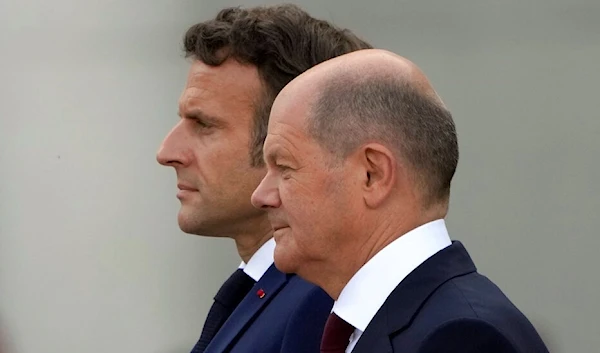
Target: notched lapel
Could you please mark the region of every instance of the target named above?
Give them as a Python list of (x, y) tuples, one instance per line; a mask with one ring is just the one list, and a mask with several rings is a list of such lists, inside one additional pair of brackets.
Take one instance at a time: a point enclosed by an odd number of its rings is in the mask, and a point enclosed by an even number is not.
[(395, 289), (390, 295), (384, 304), (383, 309), (388, 312), (388, 325), (390, 334), (397, 332), (405, 328), (416, 314), (427, 298), (440, 286), (450, 279), (470, 273), (475, 272), (476, 268), (468, 253), (460, 241), (453, 241), (451, 245), (434, 255), (423, 263), (407, 276)]
[(388, 335), (387, 334), (387, 325), (385, 325), (385, 314), (375, 318), (363, 333), (351, 353), (389, 353), (393, 352), (392, 344)]
[(406, 328), (427, 298), (441, 285), (452, 278), (477, 271), (475, 266), (463, 245), (457, 241), (453, 241), (452, 245), (442, 250), (427, 260), (407, 276), (393, 291), (367, 327), (354, 349), (351, 353), (378, 353), (393, 352), (391, 337)]
[(250, 323), (275, 296), (281, 289), (288, 280), (289, 277), (276, 269), (274, 265), (271, 266), (258, 282), (254, 286), (223, 325), (206, 349), (205, 353), (222, 353), (229, 349), (231, 345)]

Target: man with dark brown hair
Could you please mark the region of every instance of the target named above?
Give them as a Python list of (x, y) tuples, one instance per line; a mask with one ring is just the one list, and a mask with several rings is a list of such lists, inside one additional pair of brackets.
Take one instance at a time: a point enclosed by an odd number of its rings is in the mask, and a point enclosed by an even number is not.
[(250, 202), (251, 194), (265, 174), (262, 152), (271, 105), (279, 91), (296, 76), (321, 62), (352, 51), (372, 47), (349, 31), (337, 28), (329, 23), (312, 17), (295, 5), (279, 5), (245, 9), (229, 8), (222, 10), (214, 19), (192, 26), (185, 35), (184, 48), (187, 55), (193, 59), (187, 82), (179, 103), (179, 121), (165, 139), (156, 157), (162, 165), (173, 167), (177, 173), (178, 197), (182, 201), (177, 221), (184, 232), (197, 235), (233, 238), (242, 261), (240, 267), (225, 283), (216, 295), (198, 342), (192, 352), (270, 352), (301, 353), (318, 351), (323, 328), (333, 302), (325, 292), (294, 275), (285, 275), (273, 266), (273, 230), (264, 211), (253, 208)]

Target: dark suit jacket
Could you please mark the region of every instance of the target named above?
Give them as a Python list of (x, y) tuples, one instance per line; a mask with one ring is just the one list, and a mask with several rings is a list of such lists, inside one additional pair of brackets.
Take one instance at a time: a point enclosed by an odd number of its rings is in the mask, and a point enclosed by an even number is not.
[[(238, 306), (221, 328), (206, 349), (205, 353), (307, 353), (314, 352), (318, 353), (324, 326), (333, 305), (333, 301), (324, 291), (294, 275), (288, 275), (278, 271), (273, 264)], [(260, 299), (259, 290), (264, 291), (264, 297)]]
[(548, 353), (547, 349), (531, 323), (489, 279), (477, 273), (476, 268), (466, 250), (460, 242), (453, 242), (453, 244), (430, 258), (405, 278), (394, 290), (372, 320), (357, 343), (352, 353), (374, 353), (387, 352), (410, 353)]

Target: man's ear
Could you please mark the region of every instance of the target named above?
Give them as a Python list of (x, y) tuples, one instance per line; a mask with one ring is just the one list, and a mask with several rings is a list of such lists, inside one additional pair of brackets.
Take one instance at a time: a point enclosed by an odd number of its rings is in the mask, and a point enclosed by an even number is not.
[(374, 143), (370, 143), (360, 147), (358, 158), (361, 166), (362, 178), (361, 185), (365, 202), (368, 207), (375, 208), (382, 204), (395, 189), (397, 181), (397, 170), (398, 162), (396, 157), (391, 150), (380, 144)]

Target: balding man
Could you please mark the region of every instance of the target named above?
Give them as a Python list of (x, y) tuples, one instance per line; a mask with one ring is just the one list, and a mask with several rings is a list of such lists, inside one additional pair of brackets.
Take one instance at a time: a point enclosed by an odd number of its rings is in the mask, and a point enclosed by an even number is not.
[(321, 352), (375, 353), (379, 352), (426, 353), (512, 352), (529, 353), (547, 352), (547, 348), (530, 322), (491, 281), (479, 273), (463, 245), (450, 239), (444, 221), (448, 208), (451, 182), (458, 162), (457, 136), (451, 115), (422, 72), (412, 62), (391, 53), (379, 50), (365, 50), (332, 59), (309, 70), (291, 82), (276, 99), (272, 109), (264, 149), (268, 172), (252, 196), (254, 206), (266, 210), (275, 232), (275, 265), (283, 272), (295, 273), (324, 289), (335, 301), (321, 344)]

